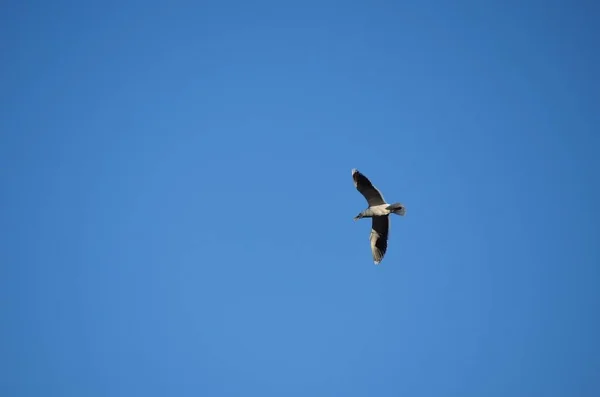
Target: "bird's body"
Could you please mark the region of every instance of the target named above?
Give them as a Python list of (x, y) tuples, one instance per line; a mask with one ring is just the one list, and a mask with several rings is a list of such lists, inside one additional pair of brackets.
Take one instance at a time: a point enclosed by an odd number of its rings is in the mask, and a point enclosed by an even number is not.
[(387, 243), (389, 232), (389, 214), (396, 214), (400, 216), (404, 216), (406, 211), (405, 207), (400, 203), (395, 203), (391, 204), (387, 203), (378, 189), (374, 187), (367, 177), (360, 173), (357, 169), (352, 169), (352, 175), (354, 184), (357, 189), (365, 198), (368, 204), (368, 208), (357, 215), (354, 219), (355, 221), (362, 218), (372, 218), (372, 228), (370, 236), (371, 248), (372, 253), (375, 264), (379, 264), (382, 260), (387, 250)]
[(386, 216), (393, 212), (389, 208), (388, 210), (389, 204), (385, 203), (386, 204), (383, 204), (367, 208), (366, 210), (361, 213), (361, 218), (364, 217), (385, 216)]

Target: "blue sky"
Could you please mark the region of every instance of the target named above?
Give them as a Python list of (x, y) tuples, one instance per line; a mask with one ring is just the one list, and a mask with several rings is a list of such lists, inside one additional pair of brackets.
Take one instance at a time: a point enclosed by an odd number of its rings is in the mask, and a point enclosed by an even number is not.
[[(264, 1), (150, 2), (3, 2), (0, 16), (0, 187), (0, 315), (0, 396), (462, 396), (600, 396), (599, 187), (600, 58), (596, 44), (598, 7), (590, 2), (545, 1), (293, 2)], [(380, 266), (373, 265), (369, 248), (370, 220), (351, 221), (367, 204), (352, 184), (350, 170), (355, 167), (365, 173), (389, 200), (406, 204), (407, 216), (392, 218), (388, 253)]]

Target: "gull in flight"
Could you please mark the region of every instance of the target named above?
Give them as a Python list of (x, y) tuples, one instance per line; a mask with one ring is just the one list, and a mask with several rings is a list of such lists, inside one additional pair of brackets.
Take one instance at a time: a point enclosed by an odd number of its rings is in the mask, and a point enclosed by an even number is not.
[(393, 213), (403, 217), (407, 211), (403, 204), (399, 203), (388, 204), (379, 190), (372, 184), (368, 178), (356, 169), (352, 169), (352, 176), (354, 184), (357, 189), (365, 198), (369, 207), (353, 218), (356, 221), (362, 218), (372, 218), (372, 229), (370, 235), (370, 244), (374, 262), (377, 266), (382, 260), (387, 250), (387, 243), (389, 231), (389, 215)]

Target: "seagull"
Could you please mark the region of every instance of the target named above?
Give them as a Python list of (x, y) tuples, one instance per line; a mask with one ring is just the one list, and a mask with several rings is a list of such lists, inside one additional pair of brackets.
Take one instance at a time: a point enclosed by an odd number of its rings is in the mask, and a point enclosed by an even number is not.
[(368, 208), (353, 218), (356, 221), (362, 218), (372, 218), (372, 229), (370, 235), (370, 242), (373, 259), (376, 265), (380, 264), (387, 250), (387, 243), (389, 231), (389, 214), (396, 214), (403, 217), (407, 211), (403, 204), (399, 203), (388, 204), (381, 193), (371, 182), (368, 178), (356, 169), (352, 169), (352, 176), (355, 187), (365, 198), (368, 204)]

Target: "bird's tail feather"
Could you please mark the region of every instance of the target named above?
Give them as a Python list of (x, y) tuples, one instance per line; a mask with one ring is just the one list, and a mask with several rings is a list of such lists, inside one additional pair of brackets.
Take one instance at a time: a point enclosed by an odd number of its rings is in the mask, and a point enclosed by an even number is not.
[(406, 209), (404, 205), (400, 203), (393, 203), (388, 206), (387, 209), (396, 214), (402, 216), (404, 216), (406, 212)]

